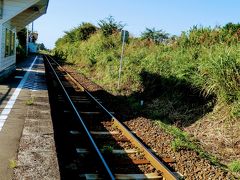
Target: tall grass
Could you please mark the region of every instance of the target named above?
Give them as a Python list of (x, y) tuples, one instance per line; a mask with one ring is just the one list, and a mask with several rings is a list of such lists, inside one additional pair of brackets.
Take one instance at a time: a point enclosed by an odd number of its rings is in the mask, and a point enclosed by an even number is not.
[[(157, 44), (138, 38), (130, 38), (125, 48), (123, 63), (123, 71), (120, 94), (130, 94), (136, 91), (144, 91), (143, 83), (141, 80), (141, 72), (155, 73), (164, 78), (173, 78), (177, 80), (175, 84), (184, 83), (190, 84), (202, 92), (205, 96), (212, 95), (216, 96), (216, 101), (220, 103), (224, 103), (232, 106), (232, 115), (235, 117), (240, 117), (239, 107), (240, 101), (240, 53), (239, 34), (240, 30), (232, 27), (226, 27), (207, 28), (195, 26), (188, 31), (181, 34), (182, 35), (164, 44)], [(82, 41), (77, 41), (73, 43), (66, 42), (63, 37), (56, 43), (55, 54), (60, 57), (65, 58), (67, 62), (76, 64), (79, 70), (99, 84), (103, 86), (108, 90), (116, 93), (119, 63), (121, 48), (120, 34), (116, 32), (108, 36), (104, 36), (101, 31), (98, 31), (91, 35), (88, 40)]]

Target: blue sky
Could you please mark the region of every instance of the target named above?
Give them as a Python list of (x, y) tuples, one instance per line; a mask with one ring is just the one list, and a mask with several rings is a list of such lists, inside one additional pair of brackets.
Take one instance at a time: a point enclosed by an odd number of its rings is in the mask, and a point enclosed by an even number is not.
[(187, 30), (194, 25), (212, 26), (219, 25), (223, 25), (229, 22), (237, 23), (240, 22), (240, 0), (70, 0), (66, 1), (62, 0), (50, 0), (47, 14), (41, 17), (34, 22), (34, 30), (38, 31), (39, 35), (38, 43), (44, 43), (47, 48), (53, 48), (56, 40), (64, 34), (64, 31), (67, 31), (77, 26), (83, 22), (90, 22), (96, 25), (98, 21), (112, 15), (117, 21), (121, 21), (126, 25), (125, 29), (135, 36), (139, 36), (144, 31), (146, 27), (150, 28), (154, 27), (157, 29), (162, 29), (172, 35), (178, 35), (183, 31)]

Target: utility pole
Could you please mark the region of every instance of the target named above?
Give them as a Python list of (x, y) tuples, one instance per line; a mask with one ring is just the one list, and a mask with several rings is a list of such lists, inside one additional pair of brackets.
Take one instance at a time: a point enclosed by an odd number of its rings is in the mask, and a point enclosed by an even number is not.
[(125, 30), (122, 30), (121, 34), (122, 42), (122, 49), (121, 54), (120, 65), (119, 69), (118, 84), (118, 91), (120, 88), (120, 83), (121, 77), (122, 65), (123, 61), (124, 47), (126, 41), (127, 41), (129, 34), (129, 32)]

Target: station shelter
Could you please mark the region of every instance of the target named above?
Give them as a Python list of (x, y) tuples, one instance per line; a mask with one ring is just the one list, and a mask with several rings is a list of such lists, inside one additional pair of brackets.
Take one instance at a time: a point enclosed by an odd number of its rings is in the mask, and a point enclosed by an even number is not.
[(15, 70), (16, 58), (17, 35), (16, 35), (18, 31), (22, 30), (22, 29), (42, 15), (46, 13), (48, 6), (49, 0), (0, 0), (0, 79), (5, 76), (6, 76)]

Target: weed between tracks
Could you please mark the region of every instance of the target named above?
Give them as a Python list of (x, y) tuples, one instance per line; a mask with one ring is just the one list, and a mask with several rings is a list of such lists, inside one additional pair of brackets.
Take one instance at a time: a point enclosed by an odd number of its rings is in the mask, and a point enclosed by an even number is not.
[(113, 147), (110, 145), (105, 145), (100, 149), (103, 154), (112, 154), (113, 152)]

